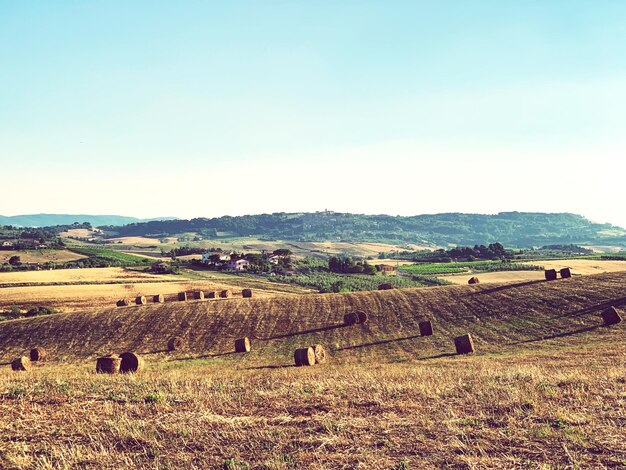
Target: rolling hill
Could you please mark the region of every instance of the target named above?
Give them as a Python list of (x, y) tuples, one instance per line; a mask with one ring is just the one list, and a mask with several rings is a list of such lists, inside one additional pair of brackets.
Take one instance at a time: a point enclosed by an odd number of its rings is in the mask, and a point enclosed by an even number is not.
[(212, 218), (197, 218), (189, 220), (159, 221), (136, 223), (120, 226), (101, 226), (104, 230), (122, 236), (142, 236), (161, 237), (185, 233), (196, 233), (205, 238), (246, 237), (299, 241), (303, 242), (314, 241), (380, 242), (398, 244), (410, 243), (435, 246), (489, 244), (497, 241), (508, 247), (528, 247), (555, 244), (610, 245), (626, 246), (626, 230), (609, 224), (594, 223), (579, 215), (568, 213), (503, 212), (495, 215), (452, 213), (410, 216), (368, 215), (328, 212), (310, 213), (281, 213)]
[[(176, 358), (208, 357), (231, 354), (235, 338), (249, 336), (253, 344), (253, 353), (237, 360), (258, 364), (291, 364), (293, 351), (297, 347), (318, 343), (325, 344), (337, 362), (363, 361), (373, 357), (386, 362), (447, 355), (453, 352), (452, 337), (469, 332), (473, 335), (478, 351), (499, 351), (516, 345), (531, 344), (544, 339), (565, 337), (592, 331), (600, 335), (609, 330), (601, 326), (600, 312), (609, 305), (626, 306), (626, 273), (610, 273), (548, 282), (534, 281), (512, 284), (440, 287), (343, 294), (317, 294), (263, 298), (193, 301), (104, 309), (3, 322), (0, 326), (0, 356), (6, 361), (34, 347), (45, 347), (53, 360), (80, 361), (90, 357), (128, 350), (144, 353), (148, 361), (162, 358), (168, 338), (173, 335), (183, 336), (189, 342), (189, 350), (169, 356)], [(343, 314), (357, 309), (368, 311), (369, 319), (365, 325), (342, 326)], [(419, 337), (418, 321), (432, 319), (435, 333), (432, 337)]]

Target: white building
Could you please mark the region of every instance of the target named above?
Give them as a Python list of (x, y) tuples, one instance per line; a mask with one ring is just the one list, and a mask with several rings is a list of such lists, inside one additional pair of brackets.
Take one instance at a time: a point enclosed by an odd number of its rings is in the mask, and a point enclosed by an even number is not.
[(225, 265), (226, 269), (240, 271), (246, 270), (250, 263), (250, 262), (244, 259), (235, 259), (237, 260), (232, 260), (228, 261)]

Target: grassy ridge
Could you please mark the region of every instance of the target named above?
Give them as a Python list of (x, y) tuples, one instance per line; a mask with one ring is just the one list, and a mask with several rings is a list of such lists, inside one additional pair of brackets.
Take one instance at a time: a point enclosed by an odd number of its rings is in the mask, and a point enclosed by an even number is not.
[(126, 266), (147, 265), (152, 264), (154, 260), (135, 255), (131, 255), (123, 252), (111, 249), (83, 247), (72, 247), (68, 250), (88, 257), (96, 263), (101, 262), (109, 265)]
[[(178, 334), (189, 337), (190, 356), (231, 351), (234, 338), (249, 336), (256, 340), (254, 357), (275, 365), (278, 358), (290, 364), (294, 348), (302, 344), (318, 342), (332, 346), (337, 356), (348, 361), (375, 356), (390, 358), (414, 358), (416, 353), (424, 357), (451, 351), (450, 338), (471, 331), (480, 350), (492, 350), (521, 341), (530, 341), (599, 325), (598, 313), (612, 302), (623, 300), (624, 273), (612, 273), (547, 282), (543, 281), (525, 282), (498, 287), (481, 284), (477, 286), (447, 286), (431, 288), (339, 294), (317, 294), (263, 298), (176, 302), (100, 310), (78, 314), (64, 313), (48, 317), (4, 322), (0, 329), (0, 351), (6, 360), (38, 344), (50, 350), (52, 354), (70, 359), (121, 350), (147, 352), (163, 350), (167, 336)], [(342, 324), (344, 313), (361, 308), (369, 313), (368, 324), (355, 328), (327, 328)], [(436, 334), (425, 341), (416, 336), (417, 321), (430, 319), (436, 322)], [(405, 341), (396, 341), (397, 338), (410, 338)], [(344, 348), (370, 344), (352, 349)]]

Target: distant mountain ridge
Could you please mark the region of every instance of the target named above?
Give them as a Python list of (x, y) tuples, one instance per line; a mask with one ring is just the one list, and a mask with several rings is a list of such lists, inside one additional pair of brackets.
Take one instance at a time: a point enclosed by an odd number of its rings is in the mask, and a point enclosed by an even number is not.
[(454, 213), (431, 214), (412, 216), (366, 215), (325, 211), (313, 213), (281, 213), (183, 220), (136, 222), (122, 226), (100, 226), (105, 230), (124, 236), (150, 236), (157, 237), (187, 233), (196, 233), (206, 238), (239, 237), (252, 236), (260, 238), (305, 241), (381, 242), (399, 244), (412, 243), (420, 245), (441, 246), (486, 244), (498, 241), (508, 247), (528, 247), (555, 244), (606, 245), (626, 246), (626, 229), (609, 224), (600, 224), (592, 222), (580, 215), (568, 213), (504, 212), (493, 215)]
[(70, 225), (77, 221), (79, 223), (88, 222), (94, 226), (107, 225), (123, 225), (135, 223), (164, 220), (176, 220), (176, 217), (167, 217), (144, 219), (133, 217), (113, 215), (66, 214), (25, 214), (27, 215), (5, 216), (0, 215), (0, 225), (10, 225), (24, 227), (39, 227), (61, 225)]

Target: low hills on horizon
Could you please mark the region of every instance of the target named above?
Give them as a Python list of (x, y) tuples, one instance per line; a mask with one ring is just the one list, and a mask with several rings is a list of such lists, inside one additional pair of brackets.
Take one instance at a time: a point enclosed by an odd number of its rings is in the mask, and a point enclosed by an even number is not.
[(80, 223), (87, 222), (96, 227), (103, 225), (122, 225), (160, 220), (175, 220), (178, 218), (172, 217), (168, 217), (148, 218), (144, 219), (130, 216), (110, 215), (76, 214), (50, 214), (41, 213), (37, 214), (27, 214), (11, 216), (6, 216), (0, 215), (0, 225), (10, 225), (20, 227), (45, 227), (63, 225), (71, 225), (75, 223)]
[(521, 248), (554, 244), (571, 244), (626, 247), (626, 229), (607, 223), (595, 223), (580, 215), (569, 213), (504, 212), (492, 215), (457, 213), (428, 214), (411, 216), (369, 215), (325, 211), (312, 213), (280, 213), (208, 218), (179, 219), (171, 217), (148, 219), (111, 215), (38, 214), (8, 217), (0, 216), (0, 224), (30, 227), (38, 227), (88, 222), (114, 236), (132, 236), (161, 237), (193, 233), (205, 239), (216, 239), (232, 237), (254, 237), (266, 240), (285, 240), (307, 242), (336, 241), (347, 242), (377, 242), (403, 245), (440, 246), (485, 244), (499, 242), (509, 247)]

